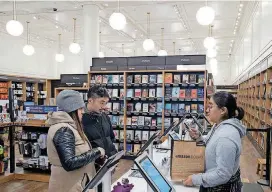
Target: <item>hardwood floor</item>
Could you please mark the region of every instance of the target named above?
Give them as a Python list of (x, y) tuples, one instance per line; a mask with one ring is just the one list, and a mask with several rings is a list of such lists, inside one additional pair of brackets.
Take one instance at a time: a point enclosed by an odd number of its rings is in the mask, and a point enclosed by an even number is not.
[[(243, 150), (241, 158), (241, 162), (240, 167), (241, 165), (242, 178), (248, 179), (252, 183), (256, 182), (259, 178), (259, 177), (256, 173), (256, 165), (257, 158), (260, 158), (260, 156), (256, 150), (247, 138), (246, 137), (243, 141)], [(8, 182), (0, 185), (0, 191), (3, 192), (47, 192), (48, 184), (48, 183), (20, 180), (13, 180), (15, 181)], [(132, 161), (124, 160), (123, 159), (120, 163), (113, 176), (113, 181), (115, 181), (122, 176), (125, 172), (129, 170), (132, 165)], [(264, 187), (264, 192), (271, 192), (271, 191), (268, 187)]]

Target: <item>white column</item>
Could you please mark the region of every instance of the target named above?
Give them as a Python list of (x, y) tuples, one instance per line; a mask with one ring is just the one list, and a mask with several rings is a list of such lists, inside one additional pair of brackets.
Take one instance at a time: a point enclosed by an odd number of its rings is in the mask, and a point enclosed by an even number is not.
[(100, 43), (99, 36), (99, 10), (98, 6), (94, 5), (84, 5), (83, 10), (84, 30), (84, 57), (83, 68), (86, 73), (90, 70), (90, 66), (92, 66), (92, 58), (94, 57), (98, 57)]

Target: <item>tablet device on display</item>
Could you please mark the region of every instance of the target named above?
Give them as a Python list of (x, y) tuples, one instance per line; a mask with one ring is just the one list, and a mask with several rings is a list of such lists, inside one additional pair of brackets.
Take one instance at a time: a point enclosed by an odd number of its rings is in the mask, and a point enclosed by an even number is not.
[(87, 184), (82, 192), (85, 192), (89, 190), (90, 189), (92, 189), (98, 185), (101, 181), (103, 177), (112, 167), (118, 163), (121, 158), (125, 153), (125, 151), (121, 151), (108, 158), (104, 164), (98, 171), (91, 181)]
[(175, 192), (174, 188), (171, 184), (161, 173), (155, 165), (151, 160), (146, 152), (145, 152), (137, 158), (135, 159), (135, 163), (139, 169), (140, 172), (143, 176), (154, 192)]

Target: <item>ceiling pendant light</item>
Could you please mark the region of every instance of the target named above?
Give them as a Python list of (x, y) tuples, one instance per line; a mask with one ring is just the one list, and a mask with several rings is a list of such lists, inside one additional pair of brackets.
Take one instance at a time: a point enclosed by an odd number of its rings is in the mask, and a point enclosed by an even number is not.
[(163, 45), (164, 41), (164, 35), (163, 31), (164, 33), (164, 28), (161, 28), (161, 50), (159, 50), (158, 55), (159, 56), (167, 56), (167, 52), (168, 51), (164, 50), (164, 43)]
[(125, 28), (126, 22), (126, 18), (120, 11), (120, 7), (119, 0), (118, 1), (118, 12), (115, 12), (110, 16), (109, 21), (111, 27), (116, 30), (121, 30)]
[(210, 25), (214, 20), (215, 16), (215, 12), (213, 8), (206, 5), (207, 6), (202, 7), (198, 10), (196, 14), (196, 18), (199, 24), (202, 25)]
[(213, 47), (212, 49), (208, 49), (207, 52), (207, 57), (212, 58), (216, 57), (217, 56), (217, 52)]
[(70, 52), (74, 54), (78, 54), (80, 52), (81, 48), (79, 44), (77, 43), (76, 42), (76, 18), (72, 18), (74, 19), (74, 36), (73, 43), (70, 44), (69, 48)]
[(61, 34), (59, 34), (59, 48), (58, 52), (55, 56), (55, 60), (58, 62), (63, 62), (64, 60), (64, 56), (61, 52)]
[(23, 53), (28, 56), (30, 56), (34, 54), (35, 50), (33, 46), (29, 44), (31, 43), (28, 42), (30, 42), (29, 27), (29, 22), (27, 22), (27, 43), (23, 48)]
[[(99, 56), (98, 54), (99, 58), (104, 58), (105, 55), (104, 54), (101, 49), (101, 44), (100, 47)], [(100, 39), (100, 45), (102, 41), (101, 38), (101, 32), (99, 32), (99, 37), (100, 35), (99, 41)]]
[(149, 51), (153, 50), (155, 45), (153, 40), (151, 39), (150, 38), (150, 14), (148, 11), (147, 16), (147, 39), (145, 39), (143, 43), (143, 47), (145, 51)]
[(24, 29), (22, 24), (18, 21), (17, 22), (16, 13), (16, 4), (15, 0), (14, 0), (13, 5), (13, 20), (11, 20), (6, 23), (6, 29), (9, 34), (13, 36), (19, 36), (23, 33)]
[(215, 47), (216, 45), (216, 40), (214, 38), (212, 34), (212, 30), (213, 26), (209, 26), (209, 36), (205, 38), (203, 43), (205, 48), (207, 49), (211, 49)]

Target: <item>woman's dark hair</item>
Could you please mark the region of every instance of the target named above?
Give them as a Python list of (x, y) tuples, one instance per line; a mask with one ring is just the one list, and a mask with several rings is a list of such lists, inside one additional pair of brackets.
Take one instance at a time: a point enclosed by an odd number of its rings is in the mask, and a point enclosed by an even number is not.
[(84, 133), (82, 124), (79, 118), (77, 110), (75, 111), (71, 111), (73, 112), (68, 113), (74, 121), (78, 132), (79, 132), (79, 134), (83, 140), (83, 141), (87, 141), (87, 139)]
[(88, 95), (87, 93), (88, 98), (100, 98), (105, 97), (109, 98), (110, 97), (108, 92), (106, 88), (102, 86), (99, 85), (95, 85), (91, 87), (90, 88), (88, 91)]
[(233, 95), (227, 92), (221, 91), (217, 92), (212, 96), (212, 97), (217, 106), (220, 108), (226, 107), (228, 112), (228, 119), (231, 118), (236, 118), (240, 120), (243, 119), (244, 115), (244, 111), (243, 108), (237, 106), (236, 100)]

